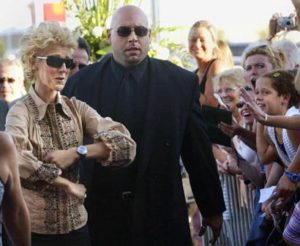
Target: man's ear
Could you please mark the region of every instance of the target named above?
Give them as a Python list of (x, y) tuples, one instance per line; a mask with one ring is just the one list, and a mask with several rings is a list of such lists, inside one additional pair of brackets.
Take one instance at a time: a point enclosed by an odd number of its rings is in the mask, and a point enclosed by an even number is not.
[(111, 43), (111, 35), (112, 29), (108, 29), (108, 41), (110, 45)]

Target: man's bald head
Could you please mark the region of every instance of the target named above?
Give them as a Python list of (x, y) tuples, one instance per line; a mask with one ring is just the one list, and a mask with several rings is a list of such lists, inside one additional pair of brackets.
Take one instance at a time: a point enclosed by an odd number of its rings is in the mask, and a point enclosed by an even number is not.
[(147, 17), (143, 11), (139, 8), (135, 6), (131, 5), (127, 5), (118, 9), (113, 15), (111, 23), (111, 27), (109, 31), (109, 41), (111, 42), (113, 53), (113, 57), (115, 61), (125, 67), (130, 67), (134, 66), (138, 64), (145, 59), (149, 50), (150, 42), (150, 30), (148, 27), (148, 22)]
[(148, 28), (149, 27), (147, 15), (138, 7), (133, 5), (127, 5), (122, 7), (121, 7), (115, 11), (115, 12), (112, 17), (110, 28), (115, 28), (117, 23), (119, 22), (120, 17), (124, 16), (125, 15), (129, 15), (138, 16), (139, 19), (143, 20), (144, 24), (144, 26)]

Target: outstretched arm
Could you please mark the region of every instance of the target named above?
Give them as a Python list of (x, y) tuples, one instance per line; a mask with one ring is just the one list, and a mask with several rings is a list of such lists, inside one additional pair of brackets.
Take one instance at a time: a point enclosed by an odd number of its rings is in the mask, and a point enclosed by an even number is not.
[[(283, 175), (282, 175), (278, 183), (277, 188), (277, 193), (279, 197), (283, 197), (285, 198), (290, 196), (293, 195), (296, 190), (299, 186), (299, 182), (297, 183), (293, 183), (287, 176)], [(298, 145), (298, 148), (294, 158), (290, 165), (287, 169), (286, 171), (293, 173), (298, 174), (300, 173), (300, 148)]]
[(295, 8), (296, 12), (297, 28), (297, 30), (300, 30), (300, 0), (292, 0), (292, 2)]
[(258, 105), (256, 104), (248, 93), (244, 88), (240, 88), (241, 96), (242, 96), (246, 102), (249, 109), (253, 114), (257, 121), (264, 125), (277, 127), (284, 128), (292, 130), (300, 130), (300, 116), (298, 115), (289, 116), (275, 115), (268, 115), (260, 109)]
[(12, 241), (13, 245), (20, 246), (24, 246), (31, 245), (31, 234), (29, 213), (24, 200), (21, 189), (19, 172), (18, 170), (16, 158), (16, 151), (11, 139), (6, 134), (2, 133), (0, 135), (0, 147), (1, 178), (3, 178), (3, 174), (8, 174), (4, 176), (5, 180), (5, 192), (3, 200), (3, 208), (4, 224), (7, 230), (9, 237)]
[(256, 150), (256, 136), (255, 132), (250, 131), (242, 127), (236, 123), (234, 122), (230, 125), (223, 122), (221, 122), (218, 126), (222, 131), (225, 134), (231, 138), (232, 138), (237, 135), (238, 136), (240, 137), (242, 141), (248, 145), (248, 146), (254, 150)]

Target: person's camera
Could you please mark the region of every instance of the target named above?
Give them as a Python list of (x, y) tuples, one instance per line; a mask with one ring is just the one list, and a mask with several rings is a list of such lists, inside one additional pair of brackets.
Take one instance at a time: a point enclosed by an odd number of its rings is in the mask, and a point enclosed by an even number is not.
[(277, 26), (281, 29), (294, 29), (296, 27), (296, 23), (295, 18), (294, 16), (285, 16), (278, 18), (277, 22)]

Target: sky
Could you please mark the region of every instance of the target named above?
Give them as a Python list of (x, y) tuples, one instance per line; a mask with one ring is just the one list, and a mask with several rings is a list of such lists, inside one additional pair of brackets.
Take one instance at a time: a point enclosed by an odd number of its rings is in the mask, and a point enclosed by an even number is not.
[(164, 25), (185, 25), (189, 27), (198, 20), (210, 20), (218, 29), (223, 30), (227, 39), (233, 42), (253, 41), (257, 41), (257, 32), (268, 25), (268, 21), (275, 12), (280, 12), (285, 16), (290, 14), (294, 10), (291, 0), (211, 0), (188, 0), (178, 1), (160, 0), (160, 22)]
[(10, 28), (14, 28), (19, 29), (27, 27), (31, 25), (31, 18), (30, 11), (28, 5), (33, 0), (0, 0), (1, 4), (0, 26), (0, 31), (2, 31)]
[[(293, 11), (293, 6), (290, 0), (204, 0), (155, 0), (159, 6), (159, 21), (162, 26), (182, 26), (189, 27), (196, 21), (202, 19), (210, 20), (214, 24), (220, 29), (224, 31), (226, 37), (229, 41), (236, 42), (247, 42), (257, 40), (257, 32), (267, 25), (268, 21), (274, 12), (280, 12), (284, 15), (287, 15)], [(28, 5), (34, 0), (0, 0), (2, 2), (0, 20), (0, 32), (12, 28), (21, 29), (31, 25), (31, 17)], [(149, 4), (144, 4), (145, 8), (149, 8)], [(151, 0), (142, 0), (145, 2)], [(149, 9), (145, 10), (149, 12)]]

